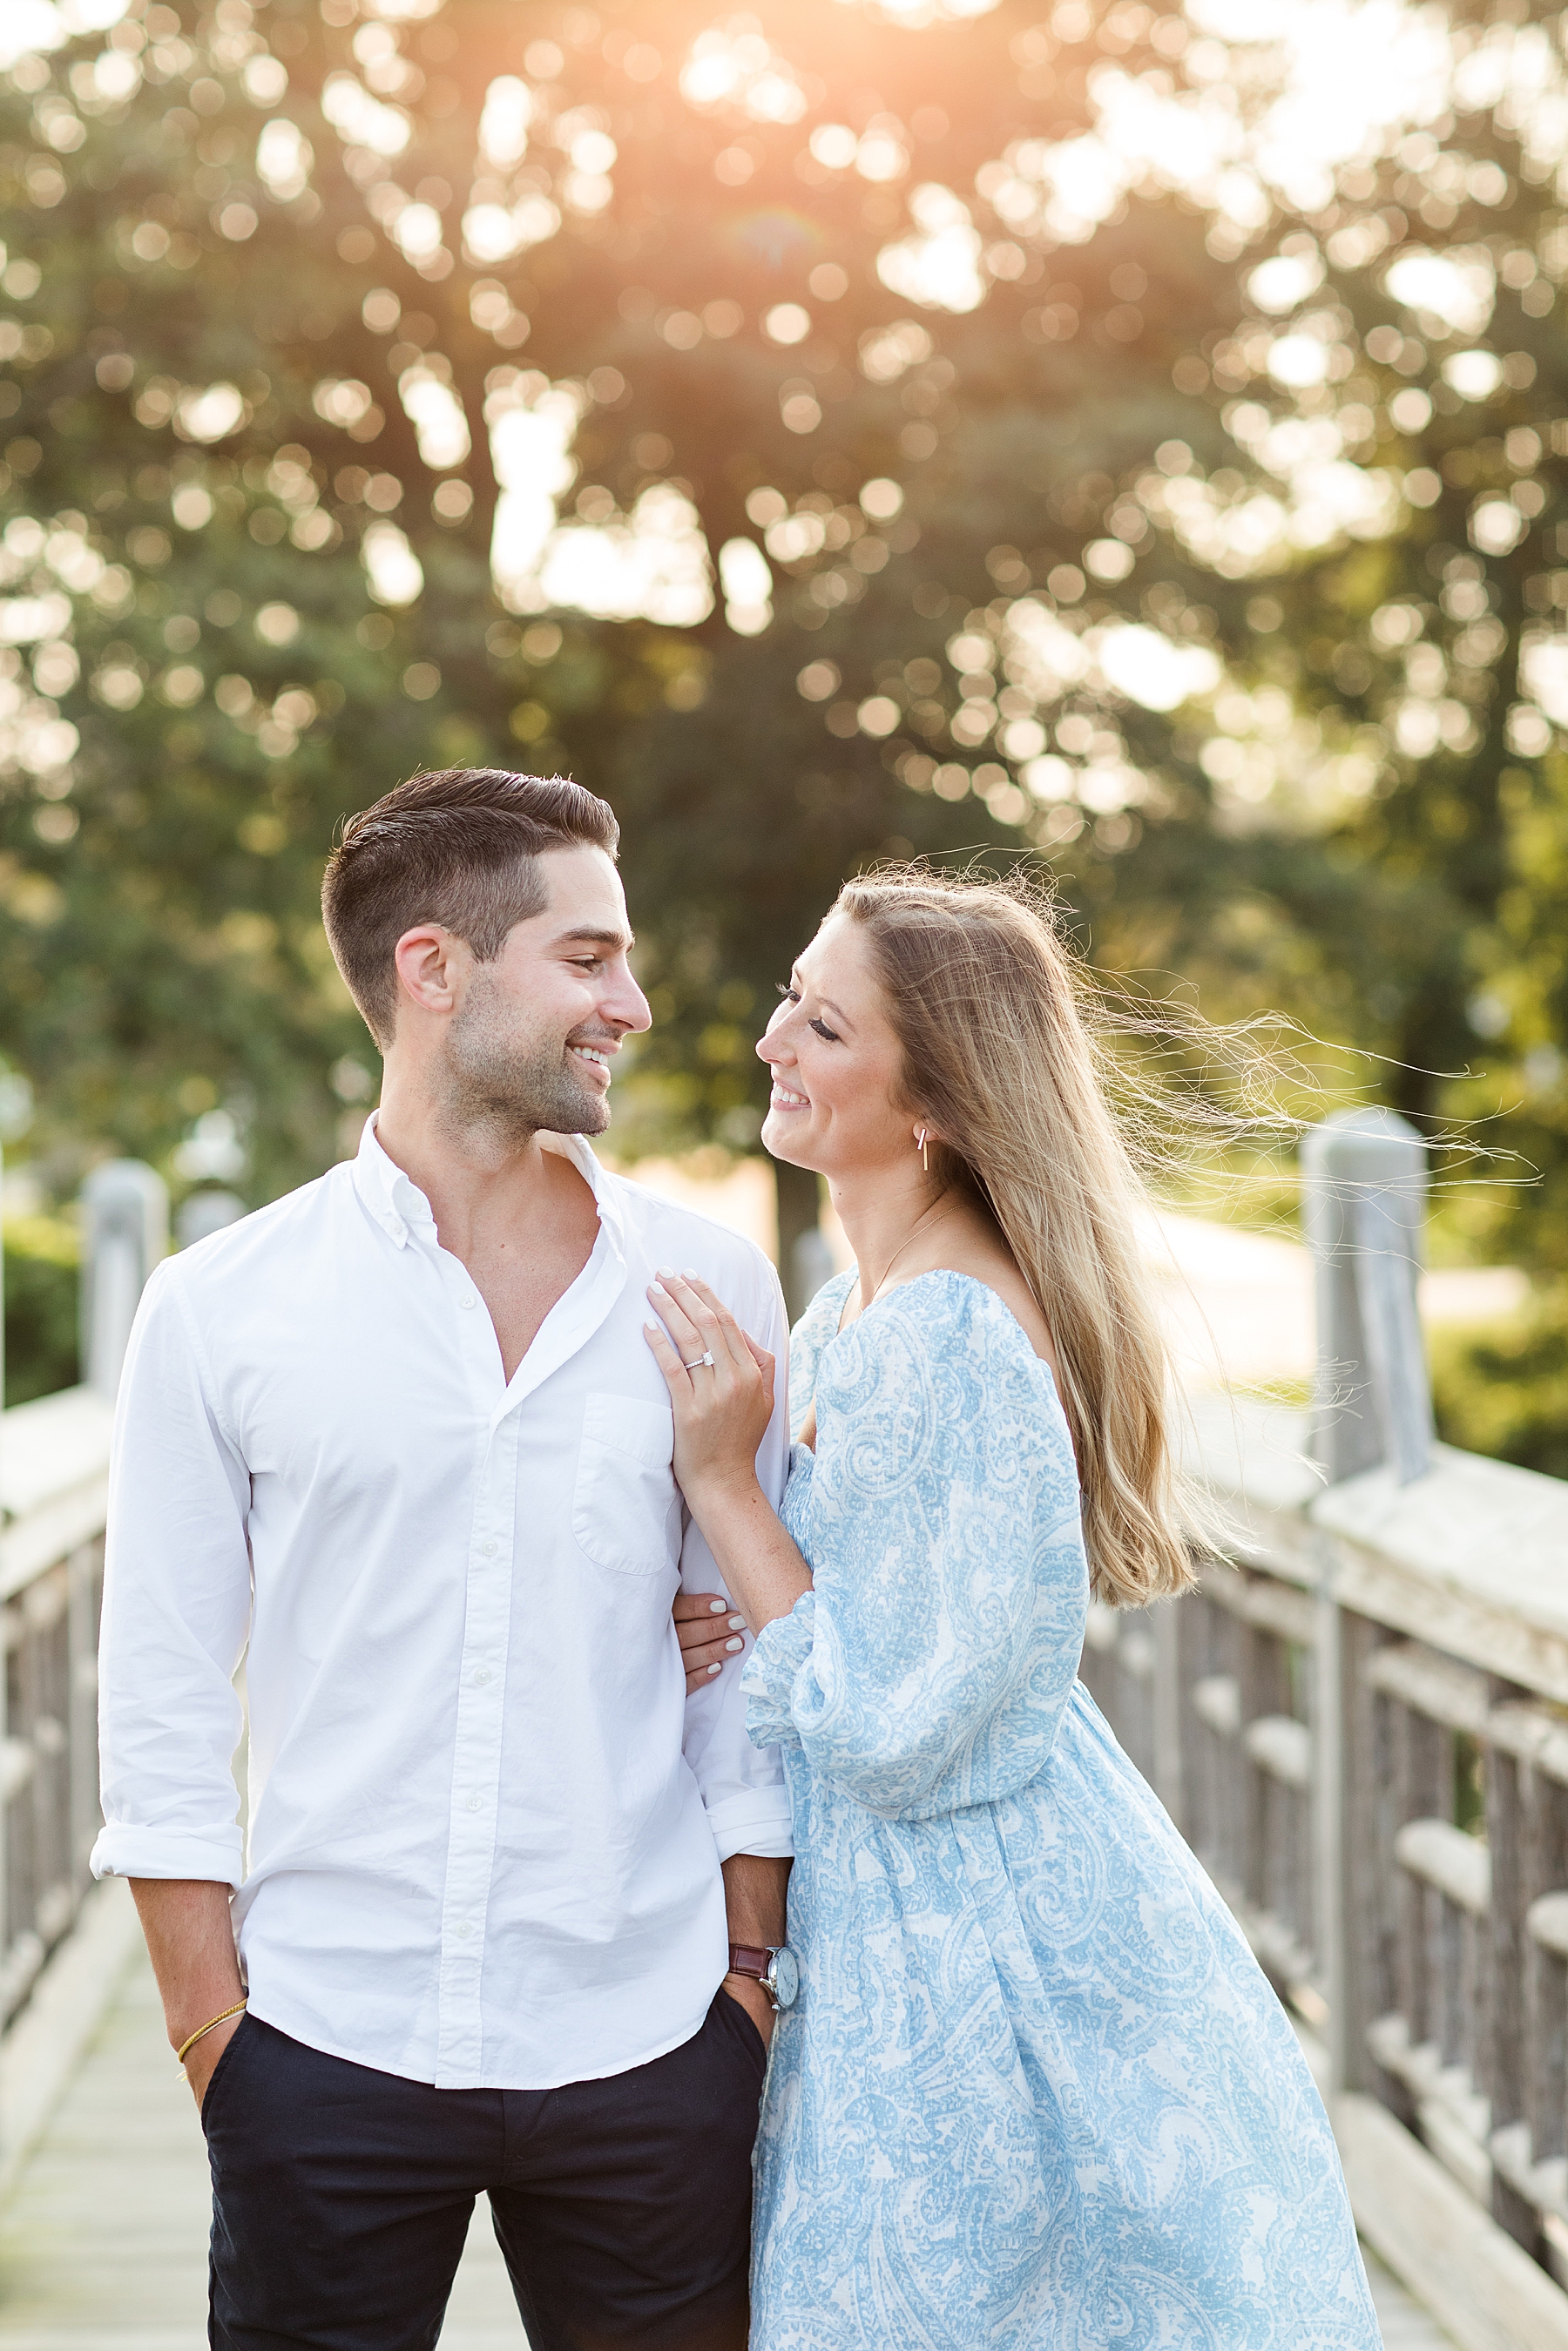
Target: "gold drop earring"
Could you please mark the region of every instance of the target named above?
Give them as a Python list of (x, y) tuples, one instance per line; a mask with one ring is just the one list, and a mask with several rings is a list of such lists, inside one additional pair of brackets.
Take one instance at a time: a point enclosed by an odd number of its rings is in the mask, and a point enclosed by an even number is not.
[(924, 1171), (928, 1173), (927, 1130), (922, 1126), (916, 1139), (916, 1147), (920, 1150)]

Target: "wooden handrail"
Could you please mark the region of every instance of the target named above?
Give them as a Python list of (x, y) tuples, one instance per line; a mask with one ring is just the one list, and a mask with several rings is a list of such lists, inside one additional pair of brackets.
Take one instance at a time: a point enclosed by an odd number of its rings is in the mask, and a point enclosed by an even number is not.
[[(1439, 2205), (1429, 2169), (1434, 2156), (1480, 2207), (1474, 2226), (1531, 2254), (1539, 2285), (1522, 2289), (1517, 2258), (1486, 2255), (1491, 2293), (1507, 2305), (1493, 2332), (1472, 2331), (1473, 2299), (1443, 2305), (1459, 2343), (1549, 2342), (1567, 2347), (1568, 2212), (1568, 2087), (1563, 2054), (1568, 2018), (1568, 1484), (1437, 1446), (1422, 1478), (1406, 1482), (1380, 1465), (1330, 1486), (1307, 1457), (1308, 1416), (1254, 1402), (1191, 1398), (1186, 1456), (1229, 1525), (1224, 1556), (1203, 1560), (1197, 1593), (1139, 1619), (1106, 1617), (1084, 1654), (1082, 1676), (1227, 1896), (1304, 2032), (1318, 2039), (1332, 2112), (1375, 2100), (1391, 2118), (1380, 2164), (1354, 2167), (1362, 2224), (1417, 2294), (1442, 2262), (1417, 2216)], [(1149, 1694), (1175, 1691), (1163, 1775)], [(1123, 1666), (1129, 1634), (1155, 1632), (1155, 1671)], [(1410, 2178), (1390, 2179), (1388, 2148), (1408, 2147)]]
[(0, 2027), (24, 2001), (50, 1951), (69, 1930), (90, 1886), (87, 1859), (99, 1825), (96, 1658), (112, 1403), (85, 1386), (38, 1400), (0, 1416), (0, 1640), (10, 1667), (0, 1682)]

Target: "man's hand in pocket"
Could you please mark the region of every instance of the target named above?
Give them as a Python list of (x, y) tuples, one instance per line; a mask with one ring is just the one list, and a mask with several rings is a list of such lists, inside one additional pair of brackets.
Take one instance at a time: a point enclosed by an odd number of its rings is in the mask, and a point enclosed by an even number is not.
[(187, 2054), (183, 2069), (200, 2112), (204, 2105), (207, 2088), (223, 2053), (243, 2020), (242, 2014), (227, 2021), (204, 2036)]
[(725, 1977), (722, 1991), (745, 2010), (760, 2032), (765, 2047), (769, 2045), (775, 2021), (775, 2013), (771, 1999), (761, 1984), (753, 1978), (730, 1973)]

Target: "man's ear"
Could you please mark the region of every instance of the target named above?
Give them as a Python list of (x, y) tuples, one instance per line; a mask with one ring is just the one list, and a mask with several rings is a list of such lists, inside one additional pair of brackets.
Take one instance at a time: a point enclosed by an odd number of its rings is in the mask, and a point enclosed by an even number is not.
[(407, 1000), (423, 1013), (443, 1017), (453, 1012), (471, 954), (465, 943), (439, 925), (429, 924), (413, 928), (400, 938), (393, 952), (401, 1001)]

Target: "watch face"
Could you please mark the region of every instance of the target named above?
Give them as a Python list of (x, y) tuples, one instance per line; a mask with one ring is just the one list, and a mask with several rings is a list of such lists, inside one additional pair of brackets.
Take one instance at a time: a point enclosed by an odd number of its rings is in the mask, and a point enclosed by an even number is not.
[(778, 2007), (782, 2010), (791, 2007), (797, 1999), (800, 1986), (799, 1968), (794, 1954), (787, 1948), (780, 1948), (774, 1952), (770, 1970), (771, 1980), (769, 1988)]

